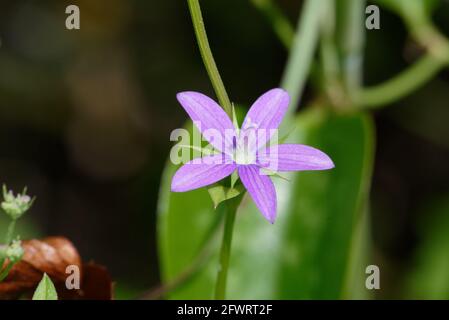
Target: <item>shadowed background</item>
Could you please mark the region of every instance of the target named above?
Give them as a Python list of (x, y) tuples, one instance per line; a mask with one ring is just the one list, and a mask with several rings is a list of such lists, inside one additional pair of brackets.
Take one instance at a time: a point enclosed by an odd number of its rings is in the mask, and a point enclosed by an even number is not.
[[(170, 148), (169, 133), (184, 123), (186, 115), (175, 100), (175, 93), (185, 90), (195, 90), (214, 96), (196, 46), (186, 2), (182, 1), (97, 0), (93, 1), (20, 1), (3, 3), (0, 15), (0, 182), (17, 191), (26, 185), (38, 201), (20, 224), (19, 231), (23, 238), (47, 235), (64, 235), (72, 240), (85, 260), (94, 260), (107, 266), (117, 282), (118, 297), (131, 297), (159, 283), (159, 276), (155, 237), (155, 213), (161, 173)], [(448, 121), (449, 75), (446, 71), (398, 104), (376, 112), (377, 138), (376, 161), (371, 196), (373, 237), (376, 262), (382, 266), (382, 289), (378, 296), (384, 298), (402, 298), (407, 284), (404, 274), (416, 274), (413, 281), (420, 281), (421, 273), (436, 273), (438, 281), (449, 281), (449, 269), (429, 270), (416, 264), (421, 259), (442, 259), (437, 244), (449, 226), (449, 132)], [(248, 105), (263, 92), (278, 85), (287, 54), (263, 16), (248, 1), (231, 0), (224, 2), (204, 0), (202, 4), (211, 45), (232, 101)], [(381, 11), (381, 30), (367, 32), (365, 84), (374, 84), (390, 78), (419, 56), (400, 19), (386, 11)], [(65, 28), (65, 6), (76, 3), (81, 8), (81, 31), (70, 31)], [(449, 34), (449, 3), (443, 2), (435, 14), (435, 21), (445, 34)], [(300, 1), (284, 0), (278, 2), (294, 24), (301, 6)], [(309, 87), (300, 105), (304, 105), (313, 94)], [(6, 219), (2, 216), (0, 223), (3, 232)]]

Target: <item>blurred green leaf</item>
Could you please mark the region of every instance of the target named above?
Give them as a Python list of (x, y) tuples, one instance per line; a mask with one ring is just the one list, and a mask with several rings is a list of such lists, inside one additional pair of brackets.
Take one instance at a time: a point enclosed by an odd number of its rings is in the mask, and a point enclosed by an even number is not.
[[(373, 130), (369, 118), (362, 116), (333, 116), (317, 109), (301, 115), (298, 120), (293, 142), (305, 143), (321, 149), (331, 156), (337, 166), (334, 170), (323, 172), (307, 172), (291, 175), (291, 183), (276, 178), (279, 217), (273, 226), (265, 221), (248, 196), (244, 200), (238, 213), (234, 236), (228, 283), (228, 297), (232, 299), (329, 298), (354, 297), (352, 281), (348, 271), (356, 270), (358, 275), (364, 266), (354, 267), (353, 245), (356, 240), (356, 229), (362, 227), (362, 214), (370, 181), (373, 149)], [(164, 175), (159, 206), (158, 235), (162, 276), (165, 282), (171, 281), (192, 262), (207, 231), (208, 226), (212, 225), (215, 213), (205, 189), (184, 193), (169, 193), (169, 184), (175, 168), (169, 164)], [(214, 256), (205, 269), (194, 279), (172, 294), (170, 298), (207, 299), (212, 297), (218, 263)], [(219, 252), (217, 242), (215, 252)]]
[(58, 300), (57, 293), (55, 287), (53, 283), (46, 273), (44, 273), (44, 275), (34, 293), (32, 300)]
[(420, 235), (423, 240), (422, 243), (418, 249), (412, 265), (412, 270), (406, 279), (406, 298), (415, 299), (449, 299), (449, 198), (449, 194), (429, 201), (420, 211), (422, 212), (418, 216), (423, 217), (427, 220), (420, 224), (421, 228)]

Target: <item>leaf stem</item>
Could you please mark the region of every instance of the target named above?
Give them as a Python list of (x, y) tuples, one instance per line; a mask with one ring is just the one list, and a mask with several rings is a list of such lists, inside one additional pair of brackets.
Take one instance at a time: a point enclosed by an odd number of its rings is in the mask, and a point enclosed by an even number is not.
[(225, 203), (227, 207), (225, 218), (225, 223), (222, 243), (219, 260), (219, 268), (216, 285), (215, 292), (215, 299), (220, 300), (224, 300), (226, 297), (226, 292), (227, 276), (228, 272), (231, 249), (233, 230), (236, 214), (239, 205), (242, 198), (242, 196), (238, 196), (237, 198), (231, 199)]
[(210, 48), (200, 7), (199, 0), (188, 0), (188, 3), (193, 24), (197, 40), (202, 58), (213, 87), (219, 101), (222, 107), (229, 116), (232, 117), (232, 105), (226, 91), (222, 80)]

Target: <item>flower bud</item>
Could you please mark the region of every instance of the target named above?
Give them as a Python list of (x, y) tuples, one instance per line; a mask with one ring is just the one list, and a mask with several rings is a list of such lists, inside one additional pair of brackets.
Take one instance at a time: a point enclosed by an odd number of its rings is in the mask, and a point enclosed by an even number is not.
[(32, 199), (26, 194), (26, 190), (25, 188), (22, 194), (18, 193), (15, 197), (12, 191), (7, 191), (6, 185), (3, 185), (3, 195), (4, 199), (2, 203), (1, 202), (1, 207), (7, 215), (11, 217), (11, 219), (15, 220), (19, 218), (32, 206), (34, 199)]

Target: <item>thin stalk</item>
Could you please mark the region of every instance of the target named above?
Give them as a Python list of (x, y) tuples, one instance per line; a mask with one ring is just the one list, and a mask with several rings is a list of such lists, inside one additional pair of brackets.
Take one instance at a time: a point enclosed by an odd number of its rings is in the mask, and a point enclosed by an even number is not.
[[(344, 23), (341, 42), (341, 48), (343, 60), (343, 76), (345, 88), (350, 99), (353, 100), (360, 88), (361, 88), (363, 80), (363, 62), (365, 39), (365, 24), (364, 26), (366, 0), (346, 0), (339, 2), (343, 7), (345, 25)], [(353, 101), (348, 102), (352, 105)]]
[[(0, 282), (2, 282), (8, 275), (10, 271), (15, 264), (16, 263), (9, 262), (5, 267), (0, 273)], [(2, 261), (2, 267), (3, 265), (4, 261), (3, 263)]]
[(286, 17), (282, 12), (278, 5), (272, 0), (250, 0), (256, 8), (258, 8), (267, 19), (271, 25), (275, 33), (279, 39), (286, 49), (290, 49), (291, 47), (295, 31), (291, 24)]
[(407, 26), (414, 39), (427, 49), (427, 53), (410, 67), (395, 77), (381, 84), (368, 88), (363, 89), (359, 94), (357, 98), (357, 104), (364, 108), (378, 108), (392, 103), (400, 99), (409, 94), (430, 80), (441, 70), (449, 65), (449, 40), (435, 27), (430, 19), (424, 13), (423, 3), (420, 1), (402, 1), (399, 13)]
[(323, 86), (327, 96), (333, 106), (343, 105), (345, 100), (345, 95), (341, 81), (341, 72), (340, 59), (336, 43), (336, 5), (335, 0), (328, 0), (328, 5), (323, 15), (322, 23), (322, 34), (320, 44), (320, 56), (323, 73)]
[(204, 64), (217, 97), (222, 107), (229, 116), (232, 117), (232, 105), (226, 91), (221, 77), (211, 51), (207, 36), (199, 2), (199, 0), (188, 0), (188, 3), (195, 32), (200, 51)]
[(356, 104), (363, 108), (371, 108), (369, 109), (384, 107), (406, 96), (423, 85), (435, 76), (445, 65), (443, 61), (435, 59), (433, 55), (427, 54), (413, 65), (395, 77), (381, 84), (361, 90), (356, 100)]
[(16, 224), (16, 220), (11, 220), (11, 221), (8, 227), (5, 240), (5, 244), (8, 245), (10, 244), (13, 238), (15, 228)]
[[(198, 0), (188, 0), (189, 7), (195, 32), (203, 61), (217, 96), (221, 105), (227, 114), (232, 118), (233, 114), (232, 110), (232, 106), (212, 54), (206, 32), (200, 6)], [(218, 274), (216, 286), (216, 292), (215, 297), (218, 299), (224, 299), (226, 294), (226, 283), (229, 264), (233, 230), (236, 212), (243, 195), (226, 202), (227, 210), (225, 214), (225, 223), (224, 232), (220, 255), (220, 268)]]
[(238, 197), (230, 200), (226, 203), (227, 207), (223, 237), (220, 254), (219, 261), (219, 268), (216, 285), (215, 292), (215, 299), (220, 300), (224, 300), (226, 297), (226, 292), (227, 276), (229, 267), (229, 263), (231, 251), (232, 240), (234, 224), (237, 210), (241, 200), (242, 196)]
[[(8, 274), (10, 270), (14, 264), (13, 263), (9, 263), (4, 267), (5, 262), (6, 260), (4, 254), (4, 252), (1, 253), (0, 262), (0, 282), (4, 280), (4, 279)], [(13, 238), (15, 228), (16, 224), (16, 220), (11, 220), (11, 221), (8, 227), (5, 239), (5, 246), (1, 248), (0, 249), (1, 250), (5, 250), (5, 249), (11, 242)]]
[(295, 36), (294, 37), (292, 47), (281, 82), (281, 86), (289, 93), (291, 101), (291, 107), (288, 109), (283, 126), (289, 125), (291, 118), (295, 111), (295, 107), (299, 101), (305, 86), (306, 80), (309, 74), (310, 68), (317, 45), (320, 31), (320, 26), (323, 10), (327, 4), (327, 0), (306, 0), (303, 7)]

